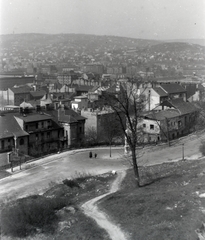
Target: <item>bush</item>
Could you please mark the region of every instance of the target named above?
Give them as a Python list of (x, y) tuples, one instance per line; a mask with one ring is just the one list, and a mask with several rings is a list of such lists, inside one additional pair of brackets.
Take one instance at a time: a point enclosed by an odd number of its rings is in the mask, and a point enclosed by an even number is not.
[(199, 147), (199, 151), (203, 154), (201, 155), (205, 156), (205, 141), (202, 141), (200, 146)]
[(72, 188), (77, 187), (75, 188), (80, 188), (79, 184), (74, 180), (65, 179), (64, 181), (63, 179), (63, 184), (64, 184), (69, 187)]
[(3, 234), (8, 235), (15, 237), (25, 237), (33, 234), (37, 232), (37, 229), (41, 229), (42, 231), (53, 232), (55, 227), (51, 224), (57, 220), (57, 216), (55, 215), (55, 211), (60, 209), (67, 205), (66, 198), (57, 198), (59, 199), (53, 198), (53, 199), (42, 196), (37, 195), (33, 195), (25, 198), (19, 199), (14, 202), (9, 203), (4, 206), (1, 212), (1, 227)]

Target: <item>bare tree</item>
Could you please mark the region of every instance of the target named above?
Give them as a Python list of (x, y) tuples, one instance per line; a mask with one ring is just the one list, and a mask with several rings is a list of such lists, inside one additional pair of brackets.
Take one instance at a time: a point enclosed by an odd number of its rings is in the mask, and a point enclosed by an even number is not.
[[(110, 149), (109, 148), (109, 153), (110, 157), (112, 157), (111, 148), (113, 143), (121, 138), (123, 134), (120, 122), (119, 121), (118, 117), (114, 111), (112, 110), (113, 111), (108, 110), (108, 114), (105, 114), (105, 116), (102, 126), (103, 124), (103, 130), (102, 128), (101, 133), (103, 136), (103, 140), (104, 140), (109, 143)], [(125, 126), (125, 122), (124, 120), (124, 124)]]
[[(138, 165), (137, 160), (136, 148), (141, 138), (142, 132), (141, 127), (139, 127), (144, 106), (146, 100), (142, 90), (142, 92), (139, 91), (138, 84), (133, 81), (131, 81), (124, 84), (121, 84), (119, 92), (106, 93), (104, 96), (106, 102), (117, 115), (123, 132), (126, 140), (129, 146), (131, 152), (132, 162), (135, 178), (138, 186), (140, 186), (140, 182)], [(126, 117), (126, 125), (124, 125), (123, 121), (123, 117)]]
[(98, 143), (97, 130), (95, 128), (91, 127), (88, 129), (87, 130), (85, 136), (85, 140), (87, 144), (92, 145), (96, 144)]

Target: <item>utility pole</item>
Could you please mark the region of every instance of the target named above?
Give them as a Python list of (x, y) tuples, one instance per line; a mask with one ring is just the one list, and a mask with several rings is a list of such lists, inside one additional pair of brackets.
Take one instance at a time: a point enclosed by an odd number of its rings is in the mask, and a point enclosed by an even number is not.
[(184, 143), (182, 143), (182, 160), (184, 160)]

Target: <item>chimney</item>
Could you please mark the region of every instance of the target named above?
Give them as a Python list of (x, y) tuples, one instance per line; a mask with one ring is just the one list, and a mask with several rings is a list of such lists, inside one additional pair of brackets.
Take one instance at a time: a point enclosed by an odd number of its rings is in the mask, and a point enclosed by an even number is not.
[(60, 121), (61, 116), (64, 116), (65, 115), (65, 111), (63, 103), (62, 105), (60, 101), (60, 104), (58, 110), (58, 121)]

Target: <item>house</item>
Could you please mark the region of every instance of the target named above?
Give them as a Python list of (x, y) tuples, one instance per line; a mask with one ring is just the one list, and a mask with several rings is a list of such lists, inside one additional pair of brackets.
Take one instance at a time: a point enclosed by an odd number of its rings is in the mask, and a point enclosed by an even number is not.
[(145, 105), (145, 110), (160, 109), (161, 109), (161, 105), (160, 104), (164, 101), (170, 99), (182, 98), (185, 102), (187, 99), (187, 90), (180, 85), (175, 83), (172, 83), (168, 84), (162, 84), (157, 87), (145, 87), (140, 89), (139, 91), (144, 95), (145, 95), (146, 100)]
[(27, 114), (15, 114), (14, 118), (20, 127), (22, 131), (23, 131), (29, 134), (28, 141), (28, 154), (32, 156), (39, 156), (47, 154), (51, 152), (56, 152), (60, 149), (64, 147), (65, 144), (64, 133), (63, 127), (58, 124), (50, 115), (41, 113), (31, 113)]
[(143, 114), (142, 119), (139, 125), (143, 131), (144, 142), (148, 142), (165, 141), (175, 139), (185, 135), (193, 131), (195, 126), (196, 120), (198, 116), (198, 110), (195, 106), (188, 102), (186, 102), (179, 98), (179, 99), (166, 100), (161, 104), (163, 109), (164, 110), (157, 111), (155, 110), (147, 112)]
[(52, 110), (46, 111), (46, 113), (54, 117), (58, 122), (64, 129), (64, 137), (66, 145), (66, 147), (80, 146), (84, 138), (85, 131), (85, 127), (84, 127), (86, 119), (86, 118), (75, 112), (74, 110), (70, 109), (65, 109), (63, 104), (61, 104), (57, 110)]
[(30, 100), (31, 95), (30, 94), (31, 88), (27, 86), (23, 86), (21, 87), (17, 87), (9, 88), (7, 91), (7, 99), (8, 105), (12, 105), (19, 106), (24, 100), (26, 101)]
[(76, 96), (74, 97), (74, 101), (71, 101), (71, 105), (72, 109), (79, 109), (88, 108), (88, 96), (84, 96), (86, 95), (82, 96)]
[(187, 100), (186, 91), (187, 90), (180, 85), (180, 84), (175, 83), (171, 83), (169, 84), (161, 84), (160, 86), (167, 94), (170, 99), (181, 98), (185, 101)]
[(0, 116), (0, 124), (1, 128), (0, 135), (0, 166), (4, 166), (8, 164), (9, 163), (7, 155), (8, 152), (10, 152), (15, 149), (18, 153), (27, 155), (28, 153), (28, 138), (29, 134), (21, 128), (16, 120), (15, 121), (14, 114), (16, 113), (4, 113), (2, 112)]
[(47, 108), (52, 106), (53, 104), (52, 97), (51, 99), (51, 94), (47, 93), (49, 94), (45, 94), (43, 97), (43, 98), (40, 99), (40, 106), (43, 107)]
[(1, 131), (0, 134), (0, 143), (1, 141), (0, 148), (0, 152), (5, 152), (10, 151), (15, 147), (19, 149), (19, 151), (25, 153), (23, 154), (28, 154), (28, 133), (20, 127), (14, 116), (14, 114), (19, 114), (17, 113), (1, 113), (0, 120)]
[(93, 86), (82, 85), (79, 85), (75, 86), (76, 95), (79, 96), (83, 95), (88, 94), (89, 90), (93, 88)]

